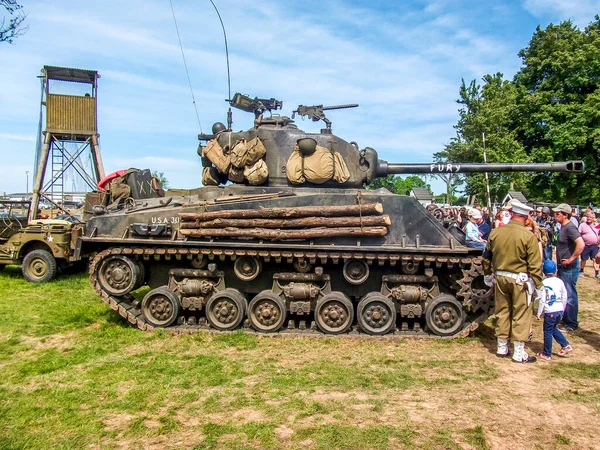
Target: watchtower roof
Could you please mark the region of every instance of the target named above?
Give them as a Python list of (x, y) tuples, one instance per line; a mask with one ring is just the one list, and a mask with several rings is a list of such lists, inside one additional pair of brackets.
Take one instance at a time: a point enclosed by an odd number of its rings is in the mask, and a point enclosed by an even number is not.
[(89, 83), (95, 85), (97, 80), (100, 76), (97, 71), (83, 69), (48, 66), (45, 65), (42, 70), (48, 79), (61, 80), (70, 82)]

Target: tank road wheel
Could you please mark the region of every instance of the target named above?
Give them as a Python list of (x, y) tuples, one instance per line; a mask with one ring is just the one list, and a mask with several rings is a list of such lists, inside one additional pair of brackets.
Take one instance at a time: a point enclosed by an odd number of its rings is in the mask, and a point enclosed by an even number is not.
[(357, 307), (357, 320), (360, 328), (368, 334), (373, 335), (382, 335), (391, 331), (395, 325), (397, 313), (393, 301), (379, 293), (371, 293), (364, 297), (359, 303)]
[(260, 273), (262, 269), (262, 262), (258, 258), (250, 256), (243, 256), (238, 258), (237, 258), (234, 264), (234, 273), (240, 280), (245, 281), (251, 281), (255, 279)]
[(316, 323), (319, 329), (325, 333), (332, 334), (340, 334), (346, 332), (352, 325), (354, 318), (354, 311), (352, 303), (342, 292), (332, 292), (320, 298), (317, 302), (314, 314)]
[(367, 262), (363, 260), (350, 259), (344, 263), (343, 272), (344, 278), (351, 284), (356, 285), (360, 285), (368, 279), (369, 275), (369, 268)]
[(125, 295), (135, 288), (140, 276), (140, 268), (136, 262), (125, 256), (119, 255), (114, 255), (108, 257), (101, 262), (97, 274), (99, 283), (104, 291), (111, 295), (118, 297)]
[(143, 299), (141, 305), (141, 311), (143, 316), (149, 324), (155, 327), (167, 327), (174, 323), (179, 315), (180, 307), (179, 299), (175, 293), (165, 287), (159, 287), (148, 292)]
[(244, 318), (246, 311), (246, 301), (243, 295), (237, 289), (227, 288), (212, 295), (208, 300), (206, 304), (206, 317), (211, 326), (219, 330), (227, 331), (237, 328), (241, 323)]
[(427, 326), (433, 333), (439, 336), (450, 336), (455, 334), (460, 331), (464, 323), (466, 316), (461, 303), (453, 296), (446, 294), (442, 294), (433, 300), (426, 306), (425, 315)]
[(27, 253), (23, 260), (22, 268), (22, 272), (26, 280), (33, 283), (41, 283), (50, 281), (55, 278), (57, 271), (57, 267), (56, 260), (50, 252), (42, 249), (38, 249)]
[(270, 291), (263, 291), (255, 296), (248, 306), (248, 317), (252, 328), (258, 331), (265, 332), (275, 332), (279, 330), (285, 322), (287, 314), (286, 306), (284, 301), (281, 297)]

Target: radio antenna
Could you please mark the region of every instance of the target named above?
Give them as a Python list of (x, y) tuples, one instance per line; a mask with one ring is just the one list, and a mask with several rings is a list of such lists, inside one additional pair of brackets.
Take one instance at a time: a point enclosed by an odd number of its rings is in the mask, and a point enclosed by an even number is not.
[(228, 129), (230, 132), (232, 129), (232, 125), (231, 94), (230, 70), (228, 50), (228, 46), (226, 32), (223, 21), (220, 14), (218, 9), (213, 1), (214, 0), (209, 0), (213, 6), (217, 14), (221, 24), (223, 32), (224, 38), (226, 55), (227, 69), (228, 91), (228, 98), (227, 100), (230, 104), (227, 115)]
[(172, 0), (170, 0), (170, 4), (174, 21), (175, 27), (177, 34), (181, 51), (183, 61), (191, 93), (192, 101), (193, 102), (197, 119), (200, 130), (200, 133), (203, 133), (199, 115), (197, 106), (187, 65), (180, 35), (178, 27), (174, 9)]

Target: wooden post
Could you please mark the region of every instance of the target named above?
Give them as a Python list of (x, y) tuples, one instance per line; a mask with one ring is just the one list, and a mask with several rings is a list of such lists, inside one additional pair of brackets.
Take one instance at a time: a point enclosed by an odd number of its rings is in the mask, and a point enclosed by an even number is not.
[(314, 206), (271, 208), (263, 208), (251, 210), (226, 210), (198, 213), (180, 213), (179, 215), (182, 221), (204, 221), (216, 219), (245, 218), (288, 218), (311, 217), (332, 217), (348, 215), (353, 216), (366, 215), (375, 215), (383, 213), (383, 208), (381, 203), (375, 203), (371, 204), (330, 206)]
[(383, 236), (387, 234), (387, 227), (345, 227), (343, 228), (313, 228), (298, 230), (278, 230), (259, 228), (242, 229), (238, 228), (210, 229), (183, 229), (179, 232), (185, 236), (196, 237), (249, 237), (272, 240), (291, 239), (302, 239), (321, 238), (345, 236)]
[(225, 228), (229, 227), (244, 228), (267, 228), (272, 229), (285, 228), (330, 227), (334, 228), (343, 227), (390, 226), (391, 221), (388, 215), (381, 216), (349, 217), (312, 217), (288, 219), (229, 219), (219, 218), (208, 221), (201, 221), (197, 220), (188, 222), (181, 222), (180, 229), (215, 228)]

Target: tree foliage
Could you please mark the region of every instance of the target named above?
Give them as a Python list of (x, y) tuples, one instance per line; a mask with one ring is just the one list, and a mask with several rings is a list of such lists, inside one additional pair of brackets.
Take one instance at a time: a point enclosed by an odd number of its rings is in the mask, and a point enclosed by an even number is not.
[(163, 172), (160, 172), (156, 170), (152, 172), (152, 176), (159, 182), (161, 186), (164, 190), (168, 189), (169, 186), (169, 182), (167, 178)]
[(24, 23), (26, 16), (21, 5), (14, 0), (0, 0), (0, 6), (3, 7), (10, 18), (7, 23), (7, 17), (3, 14), (0, 23), (0, 42), (12, 43), (14, 39), (20, 36), (26, 32), (28, 28)]
[[(532, 200), (565, 201), (583, 203), (598, 201), (600, 190), (600, 20), (597, 15), (595, 21), (582, 31), (568, 21), (542, 29), (538, 27), (528, 46), (519, 52), (523, 65), (512, 81), (504, 80), (501, 73), (484, 76), (480, 86), (474, 81), (468, 84), (463, 81), (459, 91), (459, 120), (456, 126), (457, 134), (435, 157), (437, 161), (483, 162), (484, 132), (488, 162), (545, 162), (583, 159), (586, 165), (586, 174), (577, 176), (562, 174), (489, 174), (492, 200), (501, 200), (512, 185), (514, 189), (522, 191)], [(461, 176), (466, 193), (486, 197), (484, 174)]]
[(368, 189), (375, 190), (383, 187), (396, 194), (408, 195), (413, 188), (427, 188), (431, 193), (431, 187), (421, 176), (415, 175), (411, 175), (404, 178), (397, 175), (389, 175), (384, 178), (378, 178), (369, 184), (365, 186)]

